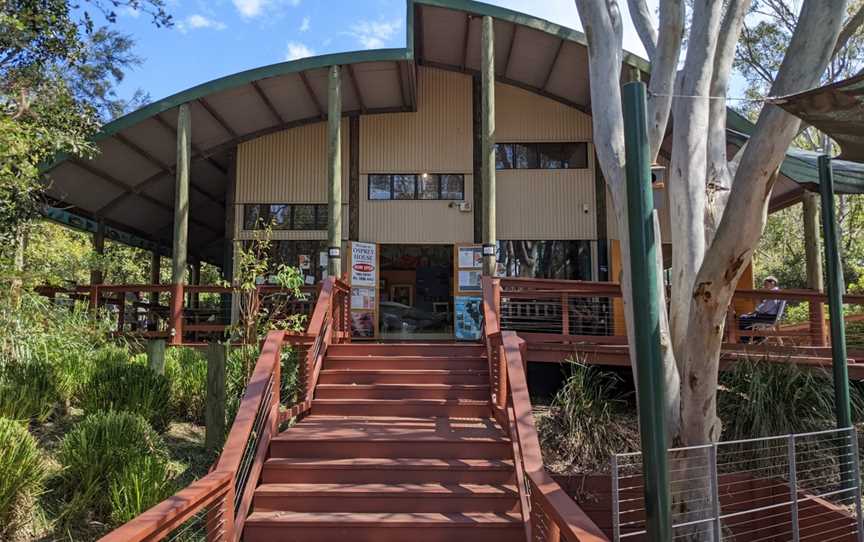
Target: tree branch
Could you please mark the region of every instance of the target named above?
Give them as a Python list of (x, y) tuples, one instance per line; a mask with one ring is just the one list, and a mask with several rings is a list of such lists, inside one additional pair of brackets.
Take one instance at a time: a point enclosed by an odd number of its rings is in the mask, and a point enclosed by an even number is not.
[(832, 53), (832, 58), (836, 57), (840, 51), (844, 49), (851, 38), (864, 23), (864, 4), (862, 4), (854, 15), (847, 20), (840, 33)]
[(650, 154), (651, 162), (656, 162), (666, 132), (672, 104), (679, 57), (682, 43), (685, 20), (685, 10), (682, 0), (664, 0), (660, 6), (660, 26), (662, 30), (659, 37), (656, 50), (651, 62), (651, 77), (649, 85), (649, 94), (647, 107)]
[[(645, 0), (628, 0), (628, 6), (630, 15), (638, 35), (647, 53), (649, 60), (653, 63), (658, 40), (657, 30), (654, 24), (653, 18)], [(652, 65), (652, 72), (654, 71)]]

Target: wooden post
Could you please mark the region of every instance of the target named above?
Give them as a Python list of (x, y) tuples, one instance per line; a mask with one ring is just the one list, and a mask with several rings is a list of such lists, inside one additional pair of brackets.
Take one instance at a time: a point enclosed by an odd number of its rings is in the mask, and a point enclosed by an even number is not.
[(182, 344), (183, 338), (183, 320), (184, 284), (187, 262), (189, 209), (190, 156), (191, 152), (191, 116), (188, 104), (183, 104), (178, 109), (177, 136), (177, 155), (174, 209), (174, 232), (172, 262), (172, 295), (170, 312), (171, 344)]
[[(226, 189), (225, 225), (222, 272), (223, 278), (229, 285), (233, 285), (234, 275), (234, 241), (236, 234), (235, 228), (236, 208), (236, 150), (229, 154), (228, 177), (228, 185)], [(232, 319), (233, 293), (225, 293), (220, 296), (220, 301), (222, 308), (222, 321), (227, 324), (234, 323)]]
[[(820, 202), (818, 194), (805, 190), (802, 200), (802, 206), (807, 282), (807, 287), (820, 293), (824, 291), (824, 279), (822, 263), (822, 257), (820, 253), (820, 238), (818, 216)], [(810, 302), (809, 307), (810, 333), (813, 346), (825, 346), (827, 342), (824, 307), (824, 303)]]
[(569, 297), (566, 293), (561, 295), (562, 324), (562, 335), (570, 335), (570, 326), (569, 303)]
[(227, 346), (220, 343), (209, 343), (207, 350), (207, 363), (208, 361), (205, 419), (206, 430), (205, 435), (205, 449), (214, 450), (220, 447), (225, 436), (226, 416), (225, 408), (226, 402), (226, 372)]
[[(99, 221), (97, 227), (97, 231), (93, 234), (92, 241), (94, 250), (99, 257), (104, 256), (105, 240), (105, 225), (103, 221)], [(91, 285), (100, 284), (104, 283), (104, 274), (101, 268), (92, 268), (90, 275), (90, 281)], [(100, 257), (100, 260), (96, 265), (101, 266), (102, 262)]]
[[(159, 285), (161, 281), (161, 256), (157, 247), (151, 254), (150, 281), (152, 285)], [(150, 303), (155, 306), (159, 304), (159, 292), (150, 292)]]
[(496, 218), (496, 183), (495, 160), (495, 67), (493, 18), (485, 15), (482, 20), (481, 53), (481, 131), (483, 215), (483, 276), (494, 276), (496, 272), (496, 247), (497, 241)]
[(165, 366), (166, 344), (165, 340), (159, 339), (152, 339), (147, 342), (146, 348), (146, 352), (149, 368), (158, 374), (164, 374)]
[(342, 109), (341, 86), (341, 71), (340, 66), (330, 66), (329, 74), (328, 97), (328, 240), (328, 275), (338, 278), (341, 276), (342, 200), (341, 147), (341, 119)]

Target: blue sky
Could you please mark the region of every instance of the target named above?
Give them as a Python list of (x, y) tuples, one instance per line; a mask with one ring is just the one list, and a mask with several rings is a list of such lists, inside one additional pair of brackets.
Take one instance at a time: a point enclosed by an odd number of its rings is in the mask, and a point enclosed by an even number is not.
[[(129, 73), (118, 89), (119, 97), (128, 98), (138, 89), (144, 90), (153, 99), (158, 99), (212, 79), (247, 69), (301, 57), (327, 53), (386, 47), (401, 47), (405, 45), (406, 6), (403, 0), (165, 0), (176, 24), (173, 28), (155, 28), (147, 14), (124, 9), (118, 12), (118, 29), (133, 36), (137, 43), (135, 53), (143, 59), (143, 64)], [(532, 14), (569, 27), (580, 28), (574, 0), (490, 0), (489, 3)], [(625, 37), (625, 48), (644, 57), (644, 51), (627, 18)]]

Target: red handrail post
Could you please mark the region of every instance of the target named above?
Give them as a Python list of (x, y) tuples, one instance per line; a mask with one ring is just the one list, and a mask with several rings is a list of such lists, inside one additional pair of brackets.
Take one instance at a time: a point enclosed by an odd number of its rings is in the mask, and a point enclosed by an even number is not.
[(809, 304), (810, 333), (813, 346), (823, 347), (827, 345), (827, 328), (825, 318), (824, 303), (811, 301)]
[(184, 285), (180, 283), (171, 284), (171, 303), (169, 316), (170, 334), (170, 344), (175, 345), (179, 345), (183, 343), (183, 318), (184, 296)]
[[(117, 333), (123, 333), (125, 324), (125, 308), (126, 301), (125, 296), (125, 292), (120, 291), (116, 292), (118, 313), (117, 320)], [(134, 303), (133, 306), (134, 309)]]
[(737, 319), (734, 307), (734, 303), (731, 303), (727, 310), (727, 320), (726, 324), (727, 332), (727, 343), (738, 343), (738, 326)]
[(100, 293), (98, 284), (90, 286), (89, 299), (89, 303), (90, 307), (94, 312), (98, 309), (100, 301)]
[(568, 304), (569, 295), (565, 293), (561, 295), (562, 324), (562, 335), (566, 336), (570, 335), (570, 326), (569, 303)]

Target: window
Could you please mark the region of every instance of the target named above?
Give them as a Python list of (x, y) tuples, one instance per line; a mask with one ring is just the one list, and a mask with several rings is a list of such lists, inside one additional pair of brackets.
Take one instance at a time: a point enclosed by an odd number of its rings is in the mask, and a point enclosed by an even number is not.
[(405, 174), (383, 175), (369, 175), (368, 200), (464, 200), (464, 175), (452, 174)]
[(269, 226), (276, 230), (327, 230), (327, 224), (328, 208), (326, 204), (245, 204), (244, 209), (243, 229), (248, 230), (261, 230)]
[(563, 142), (561, 143), (500, 143), (496, 145), (496, 169), (584, 169), (588, 167), (588, 147), (586, 142)]

